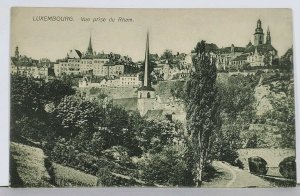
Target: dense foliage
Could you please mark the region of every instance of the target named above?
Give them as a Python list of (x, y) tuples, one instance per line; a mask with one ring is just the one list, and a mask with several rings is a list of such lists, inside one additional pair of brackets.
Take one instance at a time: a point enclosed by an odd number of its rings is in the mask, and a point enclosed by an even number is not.
[[(12, 140), (37, 145), (43, 148), (50, 161), (80, 170), (86, 173), (99, 176), (99, 184), (104, 186), (119, 185), (130, 185), (141, 184), (134, 179), (143, 179), (144, 184), (163, 184), (171, 186), (186, 185), (191, 182), (186, 160), (182, 155), (185, 151), (174, 150), (179, 145), (185, 145), (185, 139), (183, 135), (183, 128), (180, 123), (167, 121), (151, 121), (143, 119), (138, 112), (128, 112), (108, 100), (106, 96), (99, 96), (97, 100), (91, 100), (86, 96), (81, 96), (80, 93), (76, 94), (70, 84), (64, 80), (45, 83), (29, 78), (24, 78), (20, 76), (12, 76), (12, 136)], [(166, 175), (164, 169), (159, 173), (151, 173), (153, 164), (160, 168), (170, 169), (162, 166), (166, 163), (174, 164), (172, 180), (159, 181)], [(158, 154), (167, 155), (162, 162), (157, 162)], [(139, 160), (143, 159), (147, 157), (142, 165)], [(65, 90), (57, 90), (58, 87)], [(180, 172), (183, 167), (184, 171)]]
[(194, 71), (191, 76), (186, 85), (186, 96), (187, 128), (191, 143), (193, 153), (194, 169), (196, 177), (195, 181), (197, 186), (200, 186), (202, 181), (202, 171), (207, 164), (212, 144), (212, 136), (218, 131), (220, 124), (219, 102), (217, 99), (217, 92), (216, 79), (217, 75), (215, 61), (210, 55), (205, 52), (205, 41), (201, 41), (197, 46), (199, 49), (193, 63), (194, 67)]

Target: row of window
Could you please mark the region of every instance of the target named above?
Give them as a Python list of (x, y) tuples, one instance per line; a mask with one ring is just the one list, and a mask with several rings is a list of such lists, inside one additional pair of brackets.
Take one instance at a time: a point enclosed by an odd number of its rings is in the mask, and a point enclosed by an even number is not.
[(132, 78), (123, 78), (122, 76), (121, 80), (132, 80), (130, 81), (134, 80), (138, 79), (136, 77)]
[(68, 59), (68, 62), (80, 62), (80, 60), (72, 59)]
[(104, 63), (110, 61), (108, 60), (94, 60), (94, 63)]

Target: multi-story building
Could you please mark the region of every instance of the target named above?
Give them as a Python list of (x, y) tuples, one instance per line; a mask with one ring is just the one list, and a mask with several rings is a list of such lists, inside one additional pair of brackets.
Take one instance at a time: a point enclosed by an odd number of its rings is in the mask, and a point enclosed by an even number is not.
[(53, 63), (49, 61), (49, 62), (46, 63), (42, 60), (36, 60), (25, 56), (21, 56), (19, 53), (19, 49), (20, 48), (16, 47), (15, 52), (15, 56), (11, 57), (11, 74), (18, 75), (23, 75), (27, 77), (39, 78), (42, 79), (47, 79), (48, 75), (48, 70), (51, 65), (53, 65)]
[[(254, 44), (251, 43), (251, 41), (244, 47), (237, 47), (232, 44), (230, 47), (226, 47), (218, 49), (212, 49), (208, 52), (212, 52), (214, 56), (215, 54), (216, 60), (216, 65), (218, 70), (223, 70), (234, 69), (238, 70), (247, 67), (263, 67), (272, 65), (276, 64), (276, 60), (278, 59), (277, 50), (272, 46), (271, 39), (271, 34), (269, 28), (268, 28), (266, 37), (264, 35), (264, 33), (261, 20), (258, 20), (254, 35)], [(206, 44), (208, 48), (211, 48), (210, 44)]]
[(216, 54), (216, 65), (218, 69), (225, 69), (231, 65), (231, 61), (235, 58), (241, 55), (242, 55), (245, 50), (245, 47), (237, 47), (233, 44), (229, 47), (227, 47), (219, 49)]
[(119, 81), (120, 79), (120, 86), (123, 87), (128, 86), (137, 87), (141, 86), (141, 81), (139, 79), (139, 74), (127, 74), (129, 75), (124, 75), (120, 76)]
[[(89, 43), (87, 50), (85, 54), (76, 49), (72, 50), (68, 53), (66, 58), (57, 62), (54, 66), (54, 71), (56, 76), (59, 76), (63, 74), (70, 75), (77, 75), (81, 74), (84, 75), (88, 73), (92, 73), (92, 75), (99, 76), (119, 76), (124, 74), (125, 67), (124, 65), (126, 61), (131, 59), (129, 57), (125, 57), (121, 58), (121, 56), (117, 54), (112, 54), (97, 53), (93, 51), (91, 37)], [(120, 63), (124, 62), (124, 64)]]
[(81, 62), (82, 54), (79, 50), (73, 49), (68, 53), (66, 58), (58, 61), (58, 62), (54, 64), (54, 70), (55, 76), (60, 76), (64, 74), (67, 75), (78, 75), (80, 72), (80, 66)]
[(80, 81), (79, 82), (79, 87), (140, 87), (142, 82), (139, 79), (139, 74), (131, 74), (126, 75), (122, 75), (117, 77), (116, 76), (106, 77), (102, 79), (99, 81), (94, 81), (91, 79), (86, 78), (88, 77), (82, 77), (84, 78)]

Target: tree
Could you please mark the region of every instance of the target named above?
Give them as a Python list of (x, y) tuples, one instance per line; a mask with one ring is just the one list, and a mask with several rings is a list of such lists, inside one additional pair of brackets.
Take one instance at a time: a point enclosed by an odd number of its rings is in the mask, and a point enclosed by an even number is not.
[(31, 115), (35, 115), (39, 111), (43, 110), (43, 102), (41, 98), (41, 88), (37, 82), (32, 79), (34, 78), (29, 78), (22, 76), (17, 75), (13, 75), (11, 79), (11, 114), (12, 120), (17, 120), (21, 117), (25, 115), (27, 116)]
[(72, 87), (71, 83), (69, 82), (65, 82), (61, 80), (56, 79), (54, 80), (44, 84), (43, 87), (43, 94), (42, 92), (43, 99), (47, 100), (56, 104), (58, 104), (63, 97), (67, 95), (70, 95), (75, 94), (75, 90)]
[(195, 71), (191, 74), (191, 78), (186, 82), (186, 94), (187, 128), (190, 138), (194, 156), (196, 186), (201, 186), (202, 180), (202, 172), (208, 160), (207, 159), (210, 149), (212, 141), (211, 138), (215, 132), (220, 128), (220, 115), (219, 106), (217, 98), (217, 92), (216, 79), (217, 75), (215, 61), (210, 55), (205, 52), (205, 41), (202, 41), (196, 45), (199, 49), (197, 52), (197, 57), (193, 61), (194, 69)]
[(275, 94), (270, 96), (271, 103), (273, 107), (273, 109), (267, 116), (273, 121), (271, 121), (273, 125), (278, 126), (280, 131), (281, 137), (281, 147), (286, 148), (295, 148), (295, 112), (294, 88), (294, 83), (290, 81), (281, 81), (281, 82), (272, 88), (271, 89)]
[(265, 66), (269, 66), (272, 65), (271, 56), (272, 55), (268, 52), (267, 51), (264, 55), (264, 57), (263, 61)]
[(69, 136), (77, 133), (81, 130), (88, 132), (92, 132), (96, 128), (96, 124), (103, 122), (104, 115), (104, 111), (97, 104), (93, 102), (83, 100), (79, 97), (75, 96), (65, 96), (61, 101), (56, 108), (52, 115), (53, 117), (53, 123), (55, 127), (55, 123), (62, 126), (57, 128), (63, 131), (57, 134), (63, 136)]
[(217, 83), (218, 87), (218, 94), (220, 105), (220, 114), (222, 121), (222, 125), (220, 129), (214, 136), (216, 141), (218, 145), (213, 146), (212, 158), (230, 163), (235, 165), (238, 157), (237, 154), (237, 149), (243, 147), (243, 135), (249, 136), (249, 134), (243, 134), (243, 132), (246, 132), (255, 115), (255, 111), (254, 104), (255, 100), (254, 93), (254, 89), (257, 83), (258, 79), (256, 76), (248, 76), (238, 75), (236, 76), (231, 76), (225, 81), (221, 81)]
[(198, 42), (195, 48), (195, 52), (198, 54), (201, 54), (205, 52), (205, 49), (206, 43), (203, 39), (201, 42)]
[(171, 50), (167, 49), (166, 49), (161, 56), (161, 59), (168, 60), (169, 65), (171, 62), (172, 64), (173, 58), (173, 54)]
[(192, 176), (189, 169), (186, 157), (186, 152), (184, 148), (180, 146), (176, 146), (168, 145), (159, 152), (153, 153), (148, 153), (140, 160), (139, 167), (141, 174), (142, 179), (149, 183), (154, 183), (161, 184), (169, 186), (189, 186), (193, 185), (193, 181)]
[(280, 67), (284, 69), (291, 70), (293, 69), (293, 48), (289, 48), (291, 49), (288, 49), (284, 55), (280, 58)]

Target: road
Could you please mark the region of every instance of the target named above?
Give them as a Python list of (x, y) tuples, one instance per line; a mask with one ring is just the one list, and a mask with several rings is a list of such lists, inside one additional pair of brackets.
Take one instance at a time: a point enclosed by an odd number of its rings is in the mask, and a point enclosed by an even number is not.
[(217, 171), (218, 175), (210, 182), (205, 182), (203, 183), (203, 187), (207, 188), (211, 188), (222, 187), (231, 188), (256, 187), (263, 188), (272, 187), (276, 187), (274, 184), (267, 181), (244, 170), (242, 170), (227, 163), (219, 161), (215, 161), (213, 162), (213, 166)]

